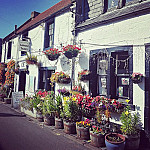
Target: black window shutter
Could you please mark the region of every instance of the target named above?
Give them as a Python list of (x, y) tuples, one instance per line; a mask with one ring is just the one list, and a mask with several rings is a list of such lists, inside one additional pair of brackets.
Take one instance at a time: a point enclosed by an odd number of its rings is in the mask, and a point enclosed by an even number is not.
[(97, 55), (95, 54), (93, 54), (90, 56), (89, 69), (91, 73), (90, 76), (89, 92), (91, 92), (89, 94), (94, 97), (95, 95), (96, 97), (98, 93), (97, 90), (98, 92), (97, 85), (98, 81), (97, 83), (98, 79), (97, 70)]

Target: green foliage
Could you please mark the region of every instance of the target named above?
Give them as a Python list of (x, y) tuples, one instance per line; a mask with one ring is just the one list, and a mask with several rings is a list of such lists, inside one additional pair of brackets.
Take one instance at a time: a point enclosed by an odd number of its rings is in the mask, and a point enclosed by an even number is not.
[(73, 101), (71, 97), (68, 97), (68, 98), (65, 102), (63, 109), (63, 111), (61, 111), (61, 117), (65, 119), (66, 119), (66, 121), (72, 122), (76, 122), (78, 117), (78, 107), (75, 101)]
[(131, 113), (130, 108), (128, 105), (122, 113), (120, 119), (122, 124), (121, 128), (121, 132), (122, 130), (123, 134), (130, 135), (135, 135), (139, 133), (141, 123), (139, 114), (137, 112), (132, 114)]
[(56, 115), (59, 119), (60, 117), (61, 111), (63, 111), (62, 102), (62, 98), (60, 94), (59, 94), (55, 96), (56, 106)]
[(32, 54), (28, 55), (27, 53), (27, 57), (26, 60), (34, 61), (37, 62), (37, 56), (31, 55)]
[(41, 97), (39, 95), (35, 94), (32, 99), (32, 103), (34, 108), (35, 108), (37, 112), (42, 112), (43, 102), (41, 99)]
[(42, 106), (43, 113), (44, 115), (48, 114), (53, 115), (56, 109), (55, 102), (55, 98), (54, 91), (47, 92), (50, 93), (44, 98), (43, 107)]

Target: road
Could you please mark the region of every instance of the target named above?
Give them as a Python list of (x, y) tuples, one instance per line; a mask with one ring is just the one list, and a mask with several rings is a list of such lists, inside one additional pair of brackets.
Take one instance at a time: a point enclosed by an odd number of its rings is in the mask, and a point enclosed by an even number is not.
[(65, 137), (63, 134), (55, 133), (55, 130), (52, 131), (51, 129), (47, 127), (43, 127), (33, 121), (29, 120), (29, 118), (24, 116), (22, 116), (17, 112), (11, 109), (5, 105), (1, 103), (0, 104), (0, 150), (89, 150), (89, 149), (78, 142), (76, 142), (70, 139)]

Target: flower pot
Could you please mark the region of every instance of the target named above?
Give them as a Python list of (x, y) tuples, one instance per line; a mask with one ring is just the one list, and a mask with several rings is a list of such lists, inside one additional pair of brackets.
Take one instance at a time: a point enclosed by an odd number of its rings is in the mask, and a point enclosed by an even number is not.
[(87, 75), (81, 75), (80, 80), (83, 81), (88, 81), (90, 79), (90, 75), (89, 74)]
[(58, 83), (64, 84), (68, 84), (72, 81), (71, 80), (70, 78), (59, 78), (58, 81)]
[(56, 55), (46, 55), (49, 60), (53, 61), (58, 59), (60, 55), (58, 54), (54, 54)]
[(72, 59), (73, 57), (77, 57), (78, 53), (79, 52), (75, 50), (73, 51), (67, 51), (63, 54), (69, 59)]
[(55, 118), (55, 128), (58, 129), (63, 129), (64, 127), (63, 123), (63, 119), (61, 118)]
[(89, 140), (90, 139), (90, 135), (89, 128), (86, 128), (77, 126), (76, 129), (77, 134), (77, 138), (81, 139), (82, 140)]
[(130, 150), (138, 150), (139, 149), (140, 139), (140, 134), (136, 135), (132, 135), (128, 136), (126, 134), (125, 138), (126, 136), (126, 140), (125, 149)]
[(44, 120), (43, 121), (43, 116), (41, 112), (37, 112), (36, 115), (36, 117), (39, 122), (43, 122)]
[[(107, 149), (108, 150), (124, 150), (125, 144), (125, 136), (122, 135), (117, 133), (109, 133), (111, 134), (107, 134), (105, 137), (105, 142)], [(116, 138), (120, 138), (120, 140), (118, 141), (114, 141), (110, 140), (110, 136), (111, 136), (113, 140), (116, 136)]]
[(37, 64), (37, 61), (31, 60), (26, 60), (26, 63), (29, 64)]
[(65, 122), (64, 120), (64, 132), (68, 134), (76, 134), (76, 124), (73, 122)]
[(4, 98), (4, 103), (7, 104), (11, 104), (11, 100), (13, 99), (10, 98)]
[(95, 146), (96, 147), (104, 147), (105, 145), (105, 136), (101, 134), (93, 133), (93, 131), (90, 131), (90, 133), (91, 145)]
[(50, 126), (54, 126), (55, 124), (55, 120), (54, 116), (49, 116), (51, 115), (47, 114), (44, 116), (44, 124)]
[(140, 79), (138, 75), (137, 77), (136, 74), (134, 78), (131, 78), (133, 83), (137, 84), (141, 82), (142, 82), (143, 76), (140, 77)]

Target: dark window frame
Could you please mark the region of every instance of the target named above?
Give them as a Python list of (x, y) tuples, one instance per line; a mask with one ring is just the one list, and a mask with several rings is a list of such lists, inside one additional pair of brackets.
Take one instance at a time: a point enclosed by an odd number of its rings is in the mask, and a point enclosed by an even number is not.
[(9, 40), (8, 45), (7, 58), (7, 59), (11, 59), (11, 54), (12, 46), (12, 42), (10, 41)]
[[(99, 95), (98, 90), (98, 83), (97, 66), (97, 55), (100, 50), (100, 49), (96, 50), (91, 50), (90, 53), (90, 60), (89, 64), (90, 64), (89, 68), (92, 73), (92, 79), (90, 79), (89, 89), (89, 93), (91, 96), (95, 96)], [(123, 50), (124, 51), (128, 51), (130, 57), (133, 53), (133, 46), (123, 46), (119, 47), (107, 48), (107, 50), (110, 56), (111, 54), (111, 52), (115, 52)], [(111, 69), (110, 66), (111, 62), (109, 57), (109, 59), (107, 73), (107, 98), (111, 98), (111, 83), (110, 73)], [(130, 85), (129, 83), (130, 95), (129, 93), (130, 104), (133, 104), (133, 84), (131, 80), (132, 79), (128, 79), (131, 81), (129, 81)], [(132, 74), (133, 72), (133, 58), (132, 56), (129, 60), (129, 74)]]
[[(44, 49), (49, 48), (53, 48), (54, 46), (54, 39), (55, 25), (54, 20), (49, 20), (51, 21), (47, 21), (45, 26), (45, 30), (44, 43)], [(51, 26), (53, 26), (52, 30), (54, 31), (50, 34), (49, 35), (50, 27)], [(50, 36), (52, 40), (51, 39), (52, 43), (50, 46), (50, 44)]]

